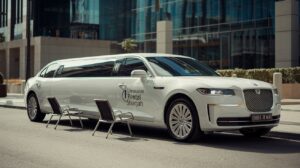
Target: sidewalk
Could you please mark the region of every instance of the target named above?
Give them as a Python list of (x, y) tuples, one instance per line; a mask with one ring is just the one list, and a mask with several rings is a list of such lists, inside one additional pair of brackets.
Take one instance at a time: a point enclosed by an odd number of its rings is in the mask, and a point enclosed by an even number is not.
[(23, 94), (8, 94), (7, 97), (3, 98), (0, 98), (0, 107), (5, 107), (16, 108), (25, 109), (24, 96)]
[[(300, 136), (300, 99), (284, 99), (282, 102), (282, 110), (281, 114), (280, 125), (271, 130), (274, 132), (282, 132), (286, 133), (299, 134)], [(25, 106), (24, 99), (22, 94), (7, 94), (9, 95), (5, 98), (0, 98), (0, 107), (6, 107), (13, 108), (26, 109)]]

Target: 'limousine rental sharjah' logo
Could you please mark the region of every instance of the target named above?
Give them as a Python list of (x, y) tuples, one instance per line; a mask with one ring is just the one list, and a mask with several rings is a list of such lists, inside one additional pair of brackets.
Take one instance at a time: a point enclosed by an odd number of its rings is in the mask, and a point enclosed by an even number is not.
[(126, 87), (121, 87), (122, 91), (122, 100), (126, 103), (127, 103), (128, 106), (137, 106), (135, 107), (143, 106), (143, 104), (142, 95), (144, 94), (144, 90), (140, 90), (130, 89)]

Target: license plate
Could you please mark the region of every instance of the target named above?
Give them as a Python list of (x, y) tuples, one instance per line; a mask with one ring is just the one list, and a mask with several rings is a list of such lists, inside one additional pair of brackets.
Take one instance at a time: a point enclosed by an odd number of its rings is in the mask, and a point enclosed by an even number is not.
[(272, 114), (253, 114), (251, 117), (252, 122), (269, 121), (272, 120)]

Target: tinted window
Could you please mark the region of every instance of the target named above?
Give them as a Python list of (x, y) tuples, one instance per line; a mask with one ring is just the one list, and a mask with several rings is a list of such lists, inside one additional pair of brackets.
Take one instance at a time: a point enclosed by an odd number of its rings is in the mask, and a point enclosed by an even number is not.
[(147, 71), (147, 67), (145, 65), (142, 60), (135, 58), (128, 58), (124, 61), (123, 61), (122, 65), (120, 67), (119, 72), (119, 76), (131, 76), (131, 72), (134, 70), (143, 70)]
[(90, 60), (86, 61), (76, 61), (66, 64), (63, 68), (62, 66), (58, 72), (57, 77), (107, 77), (111, 76), (112, 70), (114, 66), (114, 60)]
[(178, 57), (148, 57), (147, 59), (152, 67), (159, 76), (219, 76), (212, 69), (196, 60), (190, 58)]
[(46, 71), (47, 71), (47, 67), (45, 68), (44, 68), (40, 74), (40, 77), (45, 77)]
[(52, 78), (54, 75), (56, 70), (58, 69), (59, 65), (57, 64), (54, 64), (50, 65), (47, 69), (47, 70), (44, 76), (44, 77), (48, 78)]

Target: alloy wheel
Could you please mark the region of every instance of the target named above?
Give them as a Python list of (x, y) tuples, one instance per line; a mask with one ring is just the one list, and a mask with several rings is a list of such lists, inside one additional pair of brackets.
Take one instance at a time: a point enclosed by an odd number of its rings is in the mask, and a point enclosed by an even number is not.
[(28, 114), (31, 120), (34, 120), (35, 116), (36, 118), (38, 107), (37, 102), (35, 97), (33, 96), (31, 96), (28, 101), (27, 110), (28, 110)]
[(179, 139), (185, 139), (191, 132), (193, 125), (192, 113), (191, 112), (188, 106), (182, 103), (181, 103), (174, 105), (170, 112), (169, 119), (169, 126), (173, 134)]

